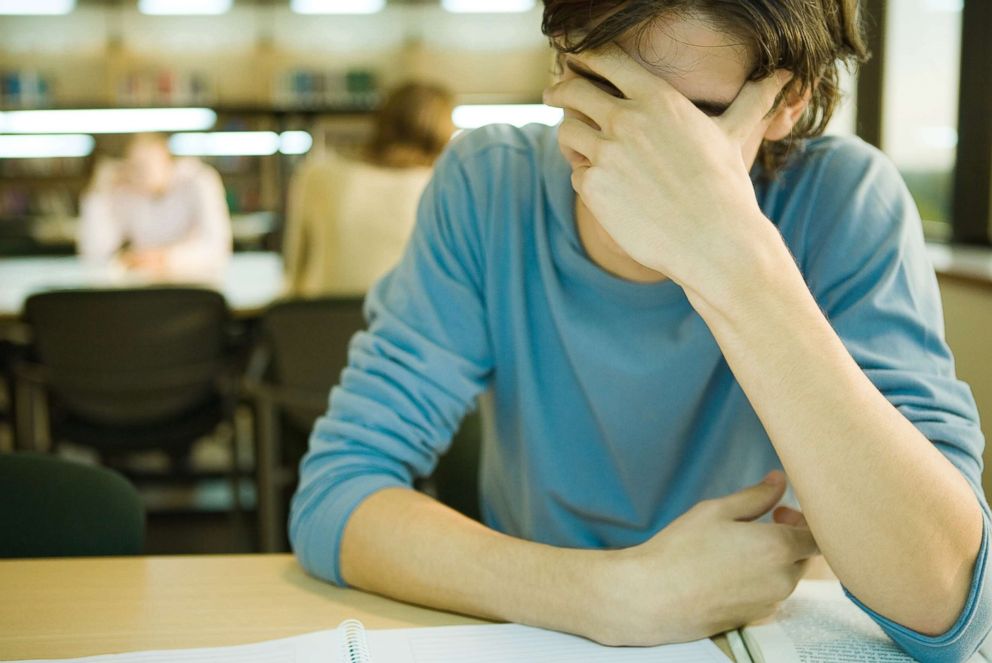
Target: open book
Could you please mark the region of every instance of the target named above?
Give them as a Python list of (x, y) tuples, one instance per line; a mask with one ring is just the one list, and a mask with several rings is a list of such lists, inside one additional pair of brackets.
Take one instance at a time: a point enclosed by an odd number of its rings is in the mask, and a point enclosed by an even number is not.
[[(911, 663), (915, 660), (898, 648), (878, 625), (845, 596), (838, 581), (801, 581), (793, 595), (783, 603), (774, 618), (743, 628), (741, 633), (747, 652), (734, 648), (739, 663), (747, 663), (747, 654), (754, 663)], [(992, 641), (989, 641), (968, 663), (992, 663)], [(728, 634), (733, 647), (735, 634)]]

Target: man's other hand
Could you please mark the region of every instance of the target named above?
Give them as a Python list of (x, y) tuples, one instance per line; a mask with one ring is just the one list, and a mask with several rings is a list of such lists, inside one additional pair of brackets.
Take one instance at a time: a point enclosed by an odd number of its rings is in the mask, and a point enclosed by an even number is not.
[(597, 570), (600, 591), (594, 609), (597, 613), (590, 637), (607, 645), (648, 645), (694, 640), (732, 629), (772, 614), (779, 603), (788, 597), (804, 574), (809, 559), (819, 554), (818, 547), (800, 512), (782, 506), (775, 510), (774, 522), (753, 522), (773, 509), (786, 491), (785, 474), (775, 471), (760, 483), (723, 498), (700, 502), (658, 534), (639, 546), (607, 552)]

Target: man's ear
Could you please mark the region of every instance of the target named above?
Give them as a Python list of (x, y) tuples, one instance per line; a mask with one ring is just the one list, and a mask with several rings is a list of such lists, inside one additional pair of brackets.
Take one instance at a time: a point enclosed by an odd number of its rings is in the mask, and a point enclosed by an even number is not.
[(796, 91), (788, 90), (779, 105), (772, 113), (770, 122), (763, 138), (768, 141), (779, 141), (788, 137), (810, 103), (812, 92), (811, 88), (802, 93)]

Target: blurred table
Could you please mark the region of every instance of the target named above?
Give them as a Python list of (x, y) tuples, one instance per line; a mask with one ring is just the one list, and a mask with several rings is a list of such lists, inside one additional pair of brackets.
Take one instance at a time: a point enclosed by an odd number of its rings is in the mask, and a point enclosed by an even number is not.
[[(161, 281), (126, 271), (117, 266), (87, 264), (75, 256), (59, 257), (34, 257), (0, 258), (0, 320), (10, 320), (19, 317), (25, 301), (30, 295), (50, 289), (132, 287), (189, 284), (191, 281), (173, 280)], [(225, 272), (217, 280), (197, 282), (191, 284), (215, 289), (223, 294), (235, 317), (255, 317), (282, 293), (282, 259), (278, 254), (270, 252), (246, 252), (234, 254)]]
[[(335, 627), (345, 618), (357, 618), (370, 628), (403, 628), (484, 623), (468, 617), (417, 607), (359, 591), (339, 588), (306, 575), (291, 555), (261, 555), (59, 559), (0, 561), (0, 659), (73, 657), (144, 650), (234, 645), (286, 637)], [(726, 639), (721, 637), (715, 640), (727, 653)]]
[[(32, 294), (45, 290), (59, 288), (132, 287), (160, 283), (109, 265), (105, 266), (86, 265), (76, 256), (59, 257), (34, 257), (0, 258), (0, 320), (18, 318), (25, 300)], [(280, 255), (270, 252), (245, 252), (234, 254), (226, 272), (216, 281), (199, 283), (222, 292), (236, 317), (255, 317), (281, 294), (283, 265)], [(928, 244), (928, 252), (938, 274), (992, 283), (992, 253), (987, 249)]]
[(927, 248), (928, 254), (937, 274), (942, 278), (981, 286), (987, 288), (992, 286), (992, 251), (989, 247), (928, 243)]

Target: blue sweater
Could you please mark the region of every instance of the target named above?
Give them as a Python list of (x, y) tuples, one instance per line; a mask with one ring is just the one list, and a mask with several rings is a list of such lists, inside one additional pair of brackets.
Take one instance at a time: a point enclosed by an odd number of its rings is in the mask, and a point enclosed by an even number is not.
[[(420, 203), (416, 229), (401, 263), (372, 290), (365, 305), (370, 328), (352, 339), (348, 367), (330, 397), (330, 411), (316, 423), (292, 508), (289, 534), (301, 563), (313, 574), (343, 585), (338, 559), (342, 530), (355, 507), (373, 492), (429, 476), (462, 417), (480, 394), (485, 424), (480, 485), (484, 523), (507, 534), (559, 546), (593, 548), (632, 546), (647, 540), (700, 500), (725, 496), (781, 467), (776, 452), (705, 323), (673, 281), (642, 285), (613, 277), (589, 260), (577, 235), (569, 167), (557, 148), (555, 129), (535, 124), (523, 129), (494, 125), (463, 136), (448, 149)], [(955, 377), (952, 357), (945, 343), (937, 283), (925, 250), (918, 213), (896, 170), (884, 156), (857, 139), (827, 137), (806, 141), (774, 181), (754, 180), (760, 207), (781, 232), (815, 298), (852, 355), (879, 390), (958, 468), (973, 488), (985, 514), (982, 553), (974, 571), (972, 594), (957, 624), (943, 637), (923, 637), (861, 607), (909, 652), (923, 661), (964, 661), (992, 626), (992, 592), (986, 575), (989, 511), (980, 483), (983, 439), (970, 389)]]

